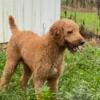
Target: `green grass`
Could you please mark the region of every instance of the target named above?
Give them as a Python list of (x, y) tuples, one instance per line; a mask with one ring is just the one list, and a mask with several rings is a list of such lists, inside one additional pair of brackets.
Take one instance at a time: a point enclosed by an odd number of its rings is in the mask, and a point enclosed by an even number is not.
[[(61, 78), (59, 85), (59, 91), (57, 94), (57, 100), (100, 100), (100, 48), (98, 47), (91, 47), (90, 45), (86, 45), (84, 51), (82, 52), (78, 52), (73, 55), (68, 51), (65, 52), (65, 70)], [(33, 87), (32, 89), (32, 83), (31, 81), (29, 82), (27, 90), (22, 90), (19, 85), (19, 81), (22, 71), (22, 65), (19, 65), (16, 72), (12, 78), (12, 79), (9, 86), (7, 90), (4, 90), (0, 91), (0, 100), (35, 100), (34, 89)], [(0, 74), (2, 73), (5, 62), (5, 53), (4, 51), (0, 51)], [(52, 96), (51, 95), (48, 91), (48, 87), (44, 86), (42, 89), (42, 94), (43, 100), (50, 100), (49, 98), (47, 99), (48, 96)]]
[[(77, 10), (76, 15), (76, 21), (78, 24), (82, 24), (83, 20), (85, 20), (85, 24), (86, 28), (87, 28), (92, 31), (95, 32), (97, 31), (97, 28), (100, 34), (100, 20), (99, 20), (96, 12), (78, 12)], [(75, 15), (75, 11), (67, 11), (67, 18), (69, 18), (72, 13), (73, 17)], [(61, 14), (61, 18), (65, 18), (64, 11), (62, 11)]]

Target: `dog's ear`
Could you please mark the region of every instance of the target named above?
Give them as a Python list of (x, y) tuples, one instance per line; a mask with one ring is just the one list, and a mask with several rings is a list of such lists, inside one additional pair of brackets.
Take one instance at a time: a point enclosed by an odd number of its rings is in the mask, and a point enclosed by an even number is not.
[(55, 23), (50, 29), (50, 33), (51, 35), (57, 43), (58, 44), (61, 46), (63, 46), (64, 42), (64, 23), (62, 22), (57, 22), (59, 23)]
[(64, 29), (63, 28), (63, 24), (57, 24), (57, 23), (53, 25), (50, 29), (50, 33), (51, 33), (53, 37), (58, 38), (59, 38), (63, 35)]

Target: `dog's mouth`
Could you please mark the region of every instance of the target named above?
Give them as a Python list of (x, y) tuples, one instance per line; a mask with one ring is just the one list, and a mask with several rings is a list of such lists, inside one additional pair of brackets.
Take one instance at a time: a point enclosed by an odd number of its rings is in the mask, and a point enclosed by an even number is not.
[(72, 44), (67, 42), (65, 43), (66, 45), (66, 49), (67, 47), (69, 51), (73, 53), (78, 51), (82, 50), (82, 44)]
[(80, 46), (76, 45), (78, 46), (67, 46), (68, 50), (74, 53), (74, 52), (78, 52), (77, 51), (82, 49), (82, 46), (78, 45)]

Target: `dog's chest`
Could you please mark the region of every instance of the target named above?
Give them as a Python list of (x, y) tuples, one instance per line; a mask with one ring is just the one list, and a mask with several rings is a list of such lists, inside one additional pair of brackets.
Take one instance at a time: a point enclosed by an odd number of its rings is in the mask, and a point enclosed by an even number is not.
[(59, 70), (60, 72), (62, 65), (61, 67), (63, 60), (63, 56), (61, 55), (58, 56), (54, 58), (56, 59), (53, 59), (49, 73), (49, 77), (52, 77), (59, 73)]

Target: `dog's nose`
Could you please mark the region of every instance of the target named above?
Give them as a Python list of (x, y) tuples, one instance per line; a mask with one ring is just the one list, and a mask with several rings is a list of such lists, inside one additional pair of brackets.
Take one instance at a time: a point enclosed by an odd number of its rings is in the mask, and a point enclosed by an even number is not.
[(85, 42), (85, 40), (81, 40), (80, 43), (80, 45), (83, 45)]
[(85, 40), (83, 39), (79, 39), (78, 41), (79, 45), (83, 45), (85, 42)]

